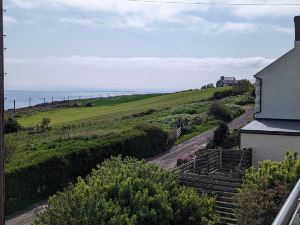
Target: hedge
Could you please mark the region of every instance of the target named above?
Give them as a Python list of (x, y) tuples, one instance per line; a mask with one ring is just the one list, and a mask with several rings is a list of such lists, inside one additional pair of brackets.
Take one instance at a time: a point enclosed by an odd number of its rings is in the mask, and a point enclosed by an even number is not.
[(51, 157), (45, 160), (39, 161), (30, 165), (7, 171), (5, 176), (6, 182), (6, 215), (7, 215), (29, 206), (36, 202), (40, 201), (57, 192), (63, 190), (70, 182), (74, 182), (78, 176), (85, 177), (94, 168), (105, 159), (117, 155), (130, 156), (138, 158), (145, 158), (153, 156), (162, 152), (166, 149), (167, 138), (167, 134), (158, 127), (148, 126), (138, 126), (132, 131), (127, 131), (120, 137), (112, 138), (108, 140), (100, 141), (95, 141), (95, 145), (87, 144), (86, 148), (79, 149), (63, 154)]

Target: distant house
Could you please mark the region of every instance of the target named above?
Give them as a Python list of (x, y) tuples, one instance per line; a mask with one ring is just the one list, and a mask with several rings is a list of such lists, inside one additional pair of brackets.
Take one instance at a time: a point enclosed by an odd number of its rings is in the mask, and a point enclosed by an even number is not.
[(212, 83), (208, 83), (210, 84), (207, 84), (201, 87), (203, 88), (200, 89), (205, 89), (214, 88), (214, 84)]
[(290, 150), (300, 152), (300, 66), (300, 16), (295, 17), (295, 31), (296, 29), (295, 47), (286, 54), (259, 72), (254, 76), (256, 79), (256, 110), (255, 121), (241, 129), (241, 147), (249, 147), (253, 148), (253, 163), (256, 167), (262, 161), (267, 160), (280, 161), (284, 159), (285, 151)]
[(217, 81), (216, 86), (217, 87), (232, 86), (236, 85), (238, 82), (235, 77), (227, 77), (221, 76), (219, 81)]

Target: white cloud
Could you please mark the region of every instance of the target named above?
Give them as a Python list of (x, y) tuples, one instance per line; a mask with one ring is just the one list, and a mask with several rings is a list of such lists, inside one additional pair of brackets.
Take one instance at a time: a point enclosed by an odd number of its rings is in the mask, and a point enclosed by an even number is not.
[(204, 84), (210, 82), (215, 82), (221, 75), (225, 75), (235, 76), (239, 79), (245, 78), (252, 79), (255, 73), (274, 60), (261, 57), (243, 58), (158, 58), (154, 57), (150, 58), (112, 58), (86, 57), (72, 56), (74, 57), (58, 58), (51, 57), (40, 59), (18, 59), (10, 58), (6, 60), (8, 74), (6, 82), (9, 89), (45, 89), (54, 88), (58, 89), (69, 88), (123, 88), (136, 89), (140, 88), (153, 89), (178, 89), (199, 88)]

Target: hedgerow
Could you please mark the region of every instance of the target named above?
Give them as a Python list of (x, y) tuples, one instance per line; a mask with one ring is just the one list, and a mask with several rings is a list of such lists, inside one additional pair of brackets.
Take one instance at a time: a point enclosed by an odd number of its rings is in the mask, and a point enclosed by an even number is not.
[(220, 221), (215, 209), (215, 199), (205, 196), (207, 195), (199, 196), (194, 189), (186, 188), (179, 186), (176, 175), (166, 171), (152, 164), (148, 164), (142, 161), (131, 158), (122, 159), (119, 157), (106, 161), (94, 171), (84, 180), (79, 178), (76, 185), (71, 185), (63, 192), (61, 192), (49, 199), (49, 205), (47, 209), (39, 218), (35, 225), (52, 225), (56, 224), (65, 225), (69, 224), (76, 225), (104, 225), (108, 224), (113, 225), (183, 225), (213, 225)]
[(94, 168), (105, 159), (121, 154), (125, 156), (131, 156), (139, 158), (145, 158), (153, 156), (162, 152), (165, 150), (167, 141), (167, 134), (159, 128), (151, 125), (143, 125), (132, 130), (125, 131), (121, 135), (104, 140), (94, 137), (83, 140), (70, 140), (59, 143), (59, 140), (54, 147), (47, 150), (43, 150), (43, 154), (39, 155), (35, 154), (31, 162), (25, 162), (23, 164), (16, 162), (12, 163), (6, 171), (6, 213), (9, 214), (25, 207), (37, 201), (44, 199), (62, 189), (69, 183), (75, 181), (78, 176), (84, 177)]

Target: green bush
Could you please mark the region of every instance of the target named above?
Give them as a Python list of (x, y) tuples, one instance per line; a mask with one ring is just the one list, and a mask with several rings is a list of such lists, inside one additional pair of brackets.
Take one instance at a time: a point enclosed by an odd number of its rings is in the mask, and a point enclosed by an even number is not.
[(233, 95), (233, 93), (232, 89), (227, 89), (229, 90), (218, 91), (214, 92), (213, 97), (214, 100), (218, 100), (223, 98), (228, 97)]
[(236, 211), (239, 224), (248, 225), (270, 225), (273, 221), (284, 203), (288, 195), (300, 177), (300, 161), (298, 158), (296, 153), (287, 153), (285, 160), (281, 162), (272, 162), (269, 160), (262, 163), (258, 169), (252, 168), (246, 173), (243, 185), (236, 197), (237, 209)]
[(229, 129), (227, 125), (223, 122), (221, 122), (218, 127), (214, 132), (214, 135), (212, 140), (210, 140), (206, 147), (208, 148), (206, 149), (213, 149), (219, 147), (221, 147), (224, 142), (224, 141), (229, 135)]
[(84, 140), (66, 140), (62, 142), (56, 141), (52, 148), (46, 151), (48, 155), (44, 152), (39, 159), (32, 160), (29, 164), (17, 164), (6, 170), (6, 215), (24, 208), (36, 202), (44, 199), (58, 191), (63, 189), (69, 182), (74, 182), (78, 176), (86, 176), (97, 164), (101, 163), (104, 159), (121, 154), (125, 156), (131, 156), (139, 158), (147, 158), (156, 155), (165, 151), (167, 142), (167, 134), (159, 128), (151, 125), (142, 125), (136, 129), (126, 131), (119, 135), (113, 136), (103, 140), (96, 137), (91, 137)]
[(243, 79), (245, 80), (242, 80), (238, 81), (237, 85), (234, 86), (232, 90), (234, 95), (245, 94), (243, 93), (251, 92), (251, 91), (253, 88), (253, 86), (249, 80)]
[(255, 98), (251, 96), (247, 95), (243, 96), (239, 98), (235, 101), (235, 104), (242, 106), (248, 105), (251, 104), (255, 104)]
[(7, 133), (13, 133), (19, 131), (21, 128), (21, 126), (19, 122), (14, 118), (6, 114), (5, 113), (4, 122), (4, 132)]
[(76, 225), (97, 225), (101, 224), (122, 225), (180, 225), (184, 224), (189, 225), (212, 225), (217, 223), (219, 219), (215, 209), (215, 199), (204, 195), (200, 196), (192, 189), (180, 187), (175, 175), (159, 168), (157, 166), (130, 158), (123, 159), (119, 158), (114, 158), (105, 162), (95, 170), (84, 180), (79, 177), (77, 185), (72, 185), (64, 191), (50, 198), (49, 202), (49, 206), (45, 212), (40, 215), (36, 225), (52, 225), (56, 224), (65, 225), (69, 224)]
[(232, 117), (230, 109), (223, 103), (219, 101), (215, 101), (211, 103), (208, 109), (208, 115), (213, 116), (215, 119), (220, 120), (227, 122), (232, 120)]

